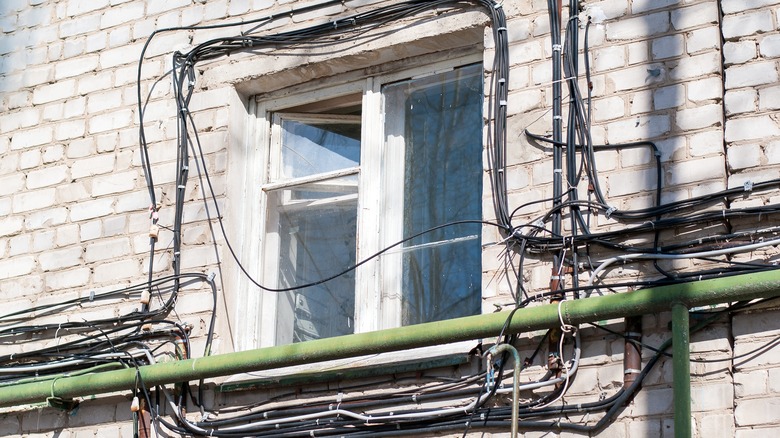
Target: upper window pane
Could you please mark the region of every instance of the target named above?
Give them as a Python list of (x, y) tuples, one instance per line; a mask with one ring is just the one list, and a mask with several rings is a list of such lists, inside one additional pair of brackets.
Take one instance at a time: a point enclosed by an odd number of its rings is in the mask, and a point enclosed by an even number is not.
[(281, 179), (289, 179), (309, 176), (354, 167), (359, 164), (360, 154), (360, 140), (361, 130), (359, 121), (341, 120), (299, 120), (283, 118), (281, 123), (282, 135), (282, 144), (281, 157), (282, 165), (280, 175)]

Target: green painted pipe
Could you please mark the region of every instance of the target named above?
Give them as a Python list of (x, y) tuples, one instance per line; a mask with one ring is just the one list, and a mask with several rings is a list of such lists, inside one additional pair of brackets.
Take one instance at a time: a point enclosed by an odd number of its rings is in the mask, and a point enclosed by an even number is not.
[(685, 304), (675, 303), (672, 307), (673, 377), (673, 394), (675, 438), (691, 438), (691, 398), (690, 375), (690, 344), (689, 309)]
[[(517, 333), (560, 326), (557, 304), (550, 304), (534, 307), (455, 319), (286, 345), (145, 366), (140, 368), (140, 375), (145, 385), (149, 386), (202, 379), (351, 357), (488, 337), (497, 337), (506, 323), (505, 333)], [(632, 292), (562, 302), (560, 309), (564, 322), (574, 324), (667, 311), (674, 302), (691, 307), (780, 295), (780, 269), (765, 272), (644, 289)], [(51, 396), (66, 398), (129, 390), (135, 386), (136, 372), (133, 368), (0, 387), (0, 407), (42, 402)]]

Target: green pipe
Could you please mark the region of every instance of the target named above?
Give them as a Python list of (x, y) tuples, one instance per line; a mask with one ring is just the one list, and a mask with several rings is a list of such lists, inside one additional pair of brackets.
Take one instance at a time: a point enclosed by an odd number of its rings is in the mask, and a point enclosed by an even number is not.
[(673, 394), (675, 438), (691, 438), (691, 397), (690, 374), (690, 344), (689, 309), (685, 304), (676, 303), (672, 306), (673, 378)]
[[(557, 304), (549, 304), (535, 307), (455, 319), (286, 345), (158, 364), (140, 367), (140, 375), (145, 385), (150, 386), (209, 378), (378, 353), (497, 336), (501, 333), (518, 333), (560, 326)], [(560, 310), (565, 322), (574, 324), (668, 311), (672, 302), (691, 307), (780, 295), (780, 269), (765, 272), (644, 289), (624, 294), (616, 294), (562, 302)], [(92, 395), (133, 389), (136, 379), (136, 369), (125, 369), (0, 387), (0, 407), (41, 402), (52, 396), (67, 398)]]

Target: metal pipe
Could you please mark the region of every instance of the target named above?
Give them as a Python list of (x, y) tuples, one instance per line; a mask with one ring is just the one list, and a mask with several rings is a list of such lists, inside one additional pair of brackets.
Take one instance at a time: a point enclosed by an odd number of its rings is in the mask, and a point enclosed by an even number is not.
[(642, 318), (638, 316), (625, 319), (625, 330), (624, 353), (624, 387), (628, 387), (635, 381), (636, 377), (641, 371), (641, 348), (640, 343), (642, 335)]
[(673, 373), (674, 424), (676, 438), (691, 438), (691, 399), (690, 374), (689, 309), (685, 304), (677, 303), (672, 305)]
[[(215, 377), (365, 355), (496, 336), (502, 333), (518, 333), (560, 326), (558, 305), (547, 305), (468, 317), (274, 347), (231, 353), (140, 367), (139, 372), (145, 385), (150, 386)], [(601, 320), (668, 311), (672, 302), (691, 307), (746, 300), (780, 295), (780, 269), (764, 272), (644, 289), (633, 292), (566, 301), (559, 305), (564, 322), (572, 325)], [(78, 376), (71, 376), (0, 387), (0, 408), (43, 401), (52, 396), (66, 398), (99, 394), (135, 388), (136, 369), (125, 369)]]
[(511, 353), (513, 357), (514, 367), (512, 394), (512, 398), (511, 417), (512, 421), (511, 428), (511, 438), (517, 438), (518, 434), (519, 406), (519, 383), (522, 364), (517, 350), (511, 344), (499, 344), (488, 350), (488, 354), (495, 355), (500, 354), (507, 351)]

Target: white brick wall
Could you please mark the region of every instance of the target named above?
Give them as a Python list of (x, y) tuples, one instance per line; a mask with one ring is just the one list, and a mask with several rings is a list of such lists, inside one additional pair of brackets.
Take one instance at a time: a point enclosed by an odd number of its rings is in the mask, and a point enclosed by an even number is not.
[[(3, 0), (0, 4), (0, 289), (5, 304), (24, 307), (40, 300), (145, 280), (148, 266), (149, 199), (140, 163), (135, 83), (141, 47), (150, 33), (160, 28), (250, 19), (289, 9), (294, 2), (267, 0), (168, 1), (72, 0)], [(600, 12), (606, 21), (591, 27), (594, 143), (616, 143), (653, 139), (661, 148), (666, 199), (683, 199), (767, 175), (780, 176), (780, 31), (780, 0), (721, 0), (722, 20), (715, 0), (591, 0), (582, 2), (589, 13)], [(549, 27), (544, 0), (506, 0), (502, 4), (509, 17), (510, 62), (509, 199), (513, 206), (552, 195), (549, 152), (528, 144), (521, 131), (545, 132), (550, 125), (551, 81)], [(708, 366), (694, 367), (694, 423), (698, 436), (771, 436), (780, 432), (780, 358), (776, 350), (735, 366), (733, 376)], [(160, 34), (149, 48), (142, 73), (142, 95), (150, 95), (145, 127), (164, 227), (172, 224), (177, 131), (169, 77), (158, 81), (169, 68), (172, 51), (225, 33), (213, 30)], [(85, 403), (80, 414), (68, 419), (47, 409), (0, 418), (0, 436), (47, 436), (64, 427), (63, 436), (129, 433), (125, 400), (104, 405)], [(235, 84), (216, 82), (194, 93), (191, 103), (224, 211), (232, 205), (223, 193), (231, 184), (227, 130), (234, 121), (226, 108)], [(615, 206), (649, 205), (655, 181), (654, 159), (645, 148), (598, 153), (601, 182)], [(603, 436), (667, 436), (671, 430), (671, 364), (667, 361), (649, 376), (646, 387)], [(586, 346), (581, 374), (571, 392), (586, 402), (620, 386), (622, 345), (619, 340), (593, 337)], [(212, 270), (216, 262), (202, 204), (188, 199), (184, 214), (182, 269), (199, 272)], [(776, 332), (771, 319), (748, 313), (734, 319), (734, 353), (739, 354), (762, 344)], [(176, 305), (181, 318), (198, 326), (211, 307), (211, 294), (192, 289)], [(380, 4), (383, 0), (365, 0), (289, 17), (276, 24), (281, 29), (299, 28), (311, 20), (322, 21), (346, 9)], [(155, 274), (170, 274), (170, 232), (163, 228), (155, 257)], [(550, 267), (544, 260), (529, 261), (529, 286), (540, 291), (548, 286)], [(657, 346), (669, 335), (661, 316), (650, 315), (645, 341)], [(725, 334), (693, 347), (700, 355), (723, 354), (732, 347)], [(485, 306), (507, 302), (508, 286), (485, 281)], [(247, 57), (198, 65), (207, 72), (227, 63), (240, 72)], [(484, 279), (492, 279), (502, 264), (493, 259), (484, 265)], [(89, 309), (96, 315), (114, 315), (118, 306)], [(640, 277), (644, 271), (627, 266), (623, 275)], [(543, 210), (536, 206), (520, 214), (532, 217)], [(494, 258), (498, 252), (491, 247), (485, 253)], [(609, 222), (597, 216), (593, 226)]]

